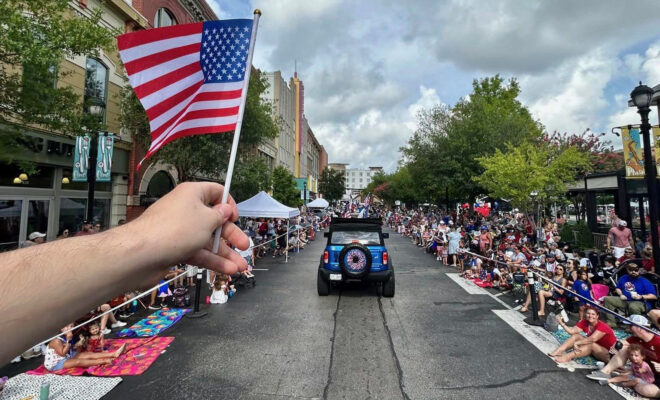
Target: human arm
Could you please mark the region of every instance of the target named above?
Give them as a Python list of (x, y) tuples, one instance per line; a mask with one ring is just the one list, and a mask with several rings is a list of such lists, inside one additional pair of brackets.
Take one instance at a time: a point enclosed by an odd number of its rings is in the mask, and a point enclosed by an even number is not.
[(609, 249), (611, 248), (611, 228), (610, 231), (608, 231), (606, 242), (606, 248)]
[(559, 325), (562, 326), (565, 331), (572, 335), (574, 334), (578, 334), (583, 331), (582, 330), (576, 326), (572, 327), (568, 326), (563, 320), (561, 316), (562, 315), (558, 315), (557, 314), (556, 319)]
[(223, 226), (222, 236), (238, 247), (244, 249), (248, 247), (248, 238), (231, 221), (238, 219), (238, 211), (233, 200), (228, 204), (220, 204), (223, 188), (220, 184), (205, 182), (201, 183), (183, 183), (151, 206), (137, 220), (101, 233), (58, 241), (0, 254), (0, 313), (3, 317), (0, 332), (4, 345), (0, 347), (0, 364), (4, 364), (30, 346), (47, 337), (69, 321), (74, 320), (89, 310), (122, 292), (138, 288), (150, 287), (166, 274), (168, 266), (183, 262), (231, 274), (246, 267), (244, 260), (223, 242), (217, 255), (211, 252), (213, 235), (217, 227)]

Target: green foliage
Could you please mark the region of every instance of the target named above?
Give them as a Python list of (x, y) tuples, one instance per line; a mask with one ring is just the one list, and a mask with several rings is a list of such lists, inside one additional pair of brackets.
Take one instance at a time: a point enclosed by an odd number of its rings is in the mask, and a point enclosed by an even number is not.
[(330, 202), (340, 200), (345, 192), (345, 176), (343, 172), (334, 170), (327, 167), (322, 172), (319, 181), (319, 192), (323, 194), (324, 198)]
[(300, 197), (300, 191), (296, 188), (296, 184), (294, 176), (282, 166), (278, 166), (273, 171), (272, 177), (273, 189), (273, 198), (281, 203), (290, 207), (299, 207), (304, 202)]
[(408, 167), (403, 167), (398, 169), (395, 173), (391, 174), (378, 173), (372, 177), (370, 184), (362, 191), (363, 197), (368, 193), (373, 193), (374, 196), (380, 199), (387, 204), (393, 205), (397, 199), (408, 204), (412, 204), (420, 202), (418, 187), (412, 177)]
[(402, 148), (403, 160), (414, 183), (413, 189), (419, 201), (432, 201), (445, 197), (445, 189), (449, 188), (451, 197), (461, 201), (469, 200), (486, 193), (486, 187), (472, 178), (482, 174), (483, 166), (476, 160), (480, 157), (491, 156), (497, 149), (504, 150), (506, 142), (516, 146), (524, 141), (539, 138), (542, 132), (542, 126), (534, 120), (529, 112), (517, 99), (521, 89), (515, 79), (505, 82), (500, 76), (496, 76), (473, 81), (473, 91), (468, 98), (462, 99), (453, 107), (437, 106), (418, 115), (419, 127), (406, 146)]
[[(192, 180), (199, 175), (220, 177), (227, 170), (233, 137), (232, 133), (188, 136), (174, 141), (166, 145), (151, 158), (154, 162), (159, 160), (176, 166), (179, 170), (183, 181)], [(251, 73), (237, 156), (243, 158), (254, 152), (254, 148), (265, 140), (277, 137), (279, 129), (271, 117), (271, 107), (269, 103), (262, 100), (261, 96), (267, 88), (268, 83), (259, 70), (253, 69)], [(144, 111), (132, 91), (127, 90), (122, 97), (122, 126), (133, 131), (139, 143), (147, 145), (150, 141), (150, 130)], [(244, 163), (235, 167), (235, 173), (241, 173), (237, 170), (248, 165)]]
[(589, 161), (585, 154), (574, 147), (559, 148), (541, 140), (534, 141), (528, 140), (516, 146), (507, 143), (504, 151), (497, 149), (492, 156), (476, 158), (476, 160), (484, 171), (482, 175), (472, 178), (480, 185), (487, 189), (489, 196), (496, 198), (501, 198), (509, 200), (513, 206), (525, 211), (531, 210), (534, 202), (531, 194), (536, 193), (536, 200), (541, 201), (551, 199), (565, 193), (567, 183), (574, 181), (576, 174), (588, 167)]
[[(562, 240), (573, 243), (574, 247), (580, 250), (591, 248), (593, 248), (593, 235), (586, 222), (581, 221), (574, 224), (567, 223), (562, 226), (559, 233), (562, 239)], [(573, 233), (577, 231), (577, 235)], [(578, 240), (576, 241), (576, 235)]]
[(100, 49), (110, 49), (118, 32), (111, 31), (99, 25), (101, 9), (93, 9), (90, 18), (72, 15), (68, 0), (12, 0), (0, 2), (0, 108), (0, 121), (14, 127), (2, 133), (4, 137), (0, 149), (0, 162), (12, 163), (21, 147), (22, 136), (17, 125), (39, 125), (43, 128), (69, 134), (78, 134), (85, 130), (98, 130), (102, 127), (96, 119), (83, 112), (81, 97), (70, 87), (57, 87), (56, 82), (63, 74), (58, 67), (63, 58), (83, 55), (96, 56)]
[(230, 190), (232, 196), (238, 202), (243, 201), (255, 195), (261, 191), (269, 191), (272, 186), (272, 177), (271, 172), (267, 164), (262, 159), (255, 157), (249, 157), (249, 158), (238, 160), (235, 169)]

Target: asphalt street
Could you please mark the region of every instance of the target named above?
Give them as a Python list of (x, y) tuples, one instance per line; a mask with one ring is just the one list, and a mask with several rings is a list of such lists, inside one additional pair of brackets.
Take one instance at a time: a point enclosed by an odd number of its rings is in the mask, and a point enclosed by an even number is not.
[[(448, 399), (529, 399), (620, 398), (615, 392), (586, 379), (584, 370), (572, 372), (558, 367), (492, 311), (505, 308), (490, 296), (471, 295), (445, 275), (456, 270), (443, 266), (408, 240), (392, 232), (386, 243), (396, 271), (397, 288), (395, 298), (379, 298), (374, 287), (356, 283), (321, 298), (316, 293), (316, 271), (324, 245), (321, 234), (300, 253), (293, 254), (288, 263), (269, 257), (258, 261), (257, 282), (256, 288), (243, 288), (225, 305), (202, 306), (210, 314), (202, 319), (183, 319), (164, 334), (177, 338), (163, 355), (142, 375), (128, 377), (103, 399)], [(34, 365), (34, 360), (0, 369), (0, 373), (12, 375)]]

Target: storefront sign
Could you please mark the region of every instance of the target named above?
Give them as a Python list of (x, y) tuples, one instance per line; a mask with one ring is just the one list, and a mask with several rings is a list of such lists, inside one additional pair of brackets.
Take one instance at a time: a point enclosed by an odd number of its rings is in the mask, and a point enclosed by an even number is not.
[(623, 151), (626, 174), (626, 178), (631, 179), (644, 179), (644, 168), (643, 159), (640, 136), (640, 132), (638, 128), (628, 129), (628, 127), (622, 127), (621, 132), (623, 147)]
[(74, 159), (72, 180), (75, 182), (83, 182), (87, 181), (87, 172), (89, 165), (89, 156), (91, 140), (90, 136), (77, 136), (74, 153)]
[(98, 142), (97, 162), (96, 171), (96, 181), (101, 182), (111, 182), (111, 173), (112, 161), (114, 138), (113, 134), (108, 134), (106, 135), (100, 135)]

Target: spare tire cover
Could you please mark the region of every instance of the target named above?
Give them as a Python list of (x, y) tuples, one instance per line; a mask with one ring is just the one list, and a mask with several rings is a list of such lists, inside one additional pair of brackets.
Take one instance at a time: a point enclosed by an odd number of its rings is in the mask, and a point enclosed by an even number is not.
[(339, 259), (342, 270), (350, 277), (359, 277), (363, 276), (369, 272), (372, 262), (371, 252), (364, 246), (360, 244), (352, 244), (347, 246), (340, 252)]

